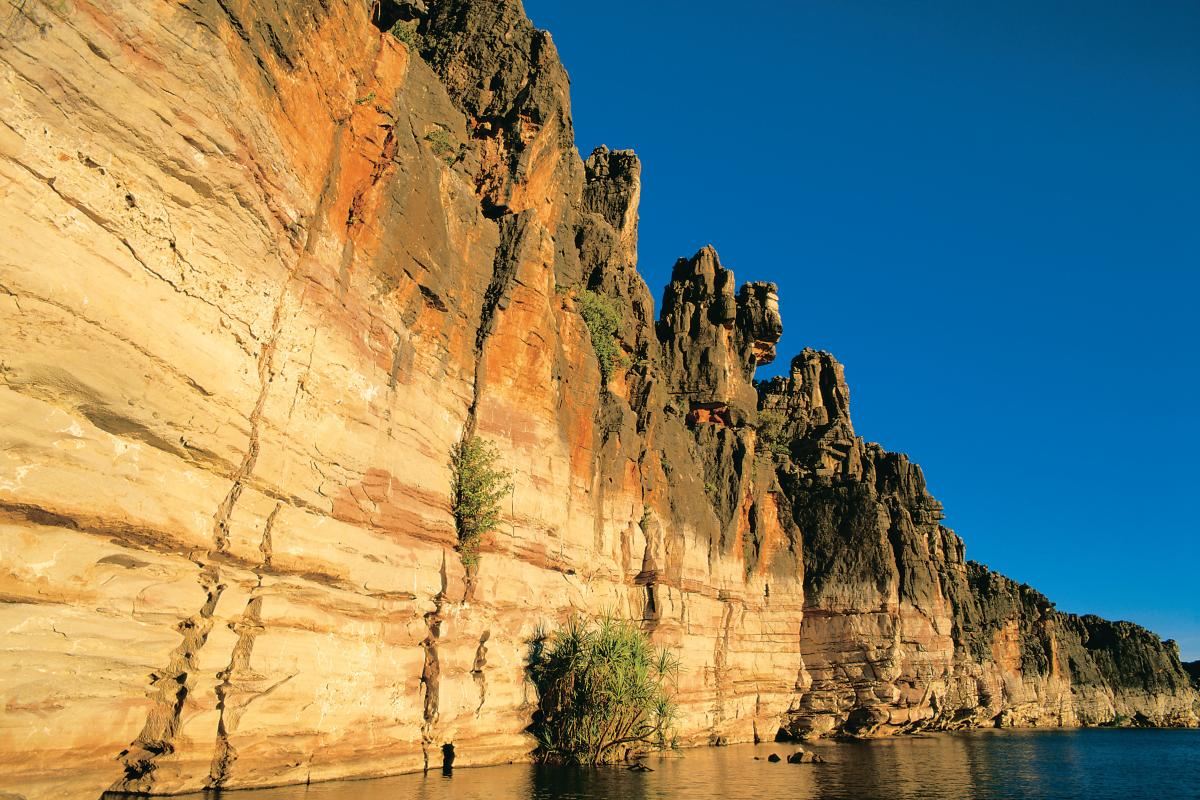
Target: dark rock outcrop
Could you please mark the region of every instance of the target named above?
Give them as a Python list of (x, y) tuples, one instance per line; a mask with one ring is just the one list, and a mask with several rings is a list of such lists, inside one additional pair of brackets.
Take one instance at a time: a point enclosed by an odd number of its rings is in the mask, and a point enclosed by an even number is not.
[(1128, 718), (1159, 725), (1190, 724), (1195, 720), (1194, 698), (1174, 650), (1141, 627), (1060, 613), (1044, 596), (965, 559), (963, 540), (942, 525), (942, 505), (928, 493), (921, 469), (903, 456), (856, 437), (849, 416), (849, 396), (842, 367), (829, 354), (806, 350), (793, 360), (790, 375), (759, 384), (763, 420), (778, 426), (770, 435), (777, 446), (777, 473), (804, 541), (805, 611), (800, 644), (813, 685), (799, 696), (784, 727), (798, 738), (833, 733), (856, 736), (979, 725), (1049, 725), (1104, 724)]
[(755, 368), (774, 360), (774, 346), (783, 332), (774, 284), (748, 283), (737, 292), (733, 273), (721, 265), (716, 250), (709, 245), (689, 259), (680, 259), (674, 266), (671, 282), (665, 290), (657, 333), (663, 346), (663, 369), (675, 395), (688, 405), (688, 410), (721, 410), (739, 424), (748, 417), (752, 420), (758, 403), (752, 381)]
[(1183, 663), (1182, 666), (1184, 670), (1190, 677), (1193, 683), (1193, 685), (1200, 689), (1200, 660)]

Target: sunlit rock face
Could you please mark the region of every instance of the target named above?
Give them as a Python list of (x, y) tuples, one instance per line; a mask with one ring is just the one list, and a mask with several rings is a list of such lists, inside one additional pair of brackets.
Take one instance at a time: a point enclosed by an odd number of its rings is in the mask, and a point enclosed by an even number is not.
[[(599, 148), (584, 162), (575, 150), (566, 77), (549, 34), (533, 29), (518, 3), (252, 0), (31, 3), (0, 40), (0, 227), (0, 627), (0, 788), (32, 798), (247, 787), (395, 773), (440, 765), (443, 744), (453, 743), (460, 767), (526, 758), (535, 698), (524, 673), (530, 638), (578, 613), (627, 615), (680, 654), (678, 735), (687, 744), (831, 733), (874, 734), (966, 724), (1192, 723), (1197, 699), (1173, 649), (1137, 626), (1058, 614), (1041, 596), (964, 560), (962, 541), (947, 530), (916, 466), (854, 436), (842, 368), (826, 353), (802, 352), (787, 378), (755, 386), (754, 368), (771, 360), (782, 328), (773, 284), (737, 285), (711, 247), (678, 264), (660, 316), (635, 266), (640, 163), (632, 152)], [(486, 537), (476, 571), (460, 563), (449, 499), (449, 449), (470, 433), (497, 443), (514, 482), (500, 528)], [(619, 311), (619, 358), (605, 385), (577, 303), (584, 289), (609, 297)], [(776, 452), (763, 447), (762, 410), (783, 415)], [(410, 45), (382, 29), (399, 22), (412, 30)]]

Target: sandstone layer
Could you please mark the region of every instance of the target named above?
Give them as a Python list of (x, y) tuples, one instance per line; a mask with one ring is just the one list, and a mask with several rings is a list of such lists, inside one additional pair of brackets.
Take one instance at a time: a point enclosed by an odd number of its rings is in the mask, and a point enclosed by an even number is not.
[[(635, 264), (640, 163), (630, 151), (575, 152), (566, 74), (549, 35), (532, 27), (517, 0), (396, 2), (265, 0), (28, 0), (9, 14), (0, 44), (0, 415), (0, 791), (31, 798), (242, 788), (419, 770), (440, 763), (443, 744), (454, 743), (457, 767), (527, 758), (534, 698), (524, 671), (530, 637), (578, 612), (629, 615), (681, 656), (679, 736), (683, 744), (830, 734), (865, 735), (977, 725), (1196, 724), (1198, 696), (1173, 647), (1138, 626), (1060, 613), (1042, 596), (968, 561), (914, 463), (855, 437), (841, 366), (826, 353), (802, 352), (787, 377), (756, 385), (755, 368), (773, 359), (781, 328), (775, 287), (760, 282), (738, 287), (711, 247), (677, 264), (659, 315)], [(501, 527), (485, 539), (477, 569), (462, 566), (449, 499), (451, 447), (470, 434), (498, 443), (514, 484)], [(577, 304), (584, 289), (607, 296), (620, 311), (620, 357), (605, 382)]]

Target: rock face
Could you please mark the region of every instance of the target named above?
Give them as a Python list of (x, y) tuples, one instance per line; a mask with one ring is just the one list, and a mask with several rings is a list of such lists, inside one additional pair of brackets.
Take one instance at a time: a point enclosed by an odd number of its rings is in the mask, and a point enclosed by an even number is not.
[(739, 426), (757, 406), (758, 396), (752, 382), (755, 368), (775, 360), (775, 345), (782, 333), (776, 290), (773, 284), (747, 283), (735, 294), (735, 274), (721, 266), (717, 253), (712, 247), (705, 247), (691, 259), (680, 259), (674, 267), (671, 284), (666, 289), (658, 330), (663, 346), (663, 369), (676, 395), (688, 403), (690, 412), (707, 411), (719, 416), (736, 418)]
[(802, 738), (832, 733), (859, 736), (988, 725), (1196, 724), (1197, 701), (1174, 647), (1135, 625), (1061, 613), (1043, 595), (965, 559), (962, 539), (940, 524), (943, 508), (927, 491), (922, 471), (905, 457), (855, 437), (849, 414), (849, 394), (842, 367), (829, 354), (806, 350), (792, 361), (790, 375), (759, 385), (764, 417), (773, 412), (782, 420), (775, 466), (804, 540), (805, 605), (800, 648), (813, 684), (798, 696), (784, 723), (788, 734)]
[(1200, 688), (1200, 660), (1196, 661), (1182, 663), (1184, 669), (1191, 678), (1194, 685), (1198, 688)]
[[(679, 735), (687, 743), (1003, 724), (1195, 724), (1198, 696), (1173, 647), (1134, 625), (1058, 613), (1042, 596), (969, 562), (914, 464), (854, 436), (842, 368), (828, 354), (804, 351), (786, 378), (755, 386), (754, 368), (771, 360), (782, 328), (772, 284), (737, 285), (710, 247), (677, 265), (659, 316), (635, 265), (640, 164), (633, 153), (599, 148), (584, 162), (575, 151), (566, 76), (549, 35), (533, 28), (516, 0), (395, 2), (260, 0), (29, 2), (7, 19), (0, 45), (0, 316), (6, 333), (0, 349), (0, 788), (28, 798), (249, 787), (422, 770), (452, 752), (461, 767), (527, 756), (533, 690), (524, 673), (529, 638), (576, 612), (630, 615), (681, 655)], [(497, 443), (515, 484), (501, 528), (485, 538), (477, 570), (461, 565), (449, 502), (449, 449), (472, 433)], [(606, 295), (618, 310), (621, 358), (604, 384), (577, 301), (583, 289)]]

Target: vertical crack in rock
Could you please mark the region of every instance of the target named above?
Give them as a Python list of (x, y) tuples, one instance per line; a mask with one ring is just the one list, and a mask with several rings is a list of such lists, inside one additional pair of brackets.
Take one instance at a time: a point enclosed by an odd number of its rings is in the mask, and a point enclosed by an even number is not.
[(424, 657), (420, 682), (422, 693), (422, 709), (421, 742), (424, 770), (429, 770), (429, 749), (434, 740), (434, 731), (438, 717), (440, 698), (440, 665), (437, 645), (442, 631), (442, 610), (448, 586), (448, 575), (444, 556), (441, 571), (441, 589), (434, 598), (434, 609), (423, 616), (429, 633), (421, 643)]
[[(227, 667), (215, 676), (221, 680), (216, 689), (219, 716), (213, 758), (206, 786), (220, 789), (228, 780), (238, 753), (228, 738), (236, 729), (245, 709), (253, 699), (264, 696), (292, 677), (288, 676), (257, 692), (253, 687), (265, 679), (252, 671), (249, 664), (256, 638), (263, 629), (261, 613), (263, 598), (257, 594), (262, 588), (263, 573), (271, 566), (273, 551), (272, 531), (283, 503), (277, 503), (266, 521), (259, 545), (260, 564), (254, 571), (258, 580), (241, 618), (229, 625), (238, 635)], [(315, 206), (313, 227), (309, 229), (302, 251), (283, 280), (273, 312), (270, 335), (260, 350), (256, 363), (259, 390), (254, 407), (249, 417), (250, 430), (248, 447), (230, 488), (214, 516), (213, 531), (215, 553), (223, 553), (229, 545), (229, 519), (256, 464), (260, 449), (260, 427), (270, 388), (275, 376), (275, 355), (283, 327), (283, 316), (293, 283), (306, 259), (312, 255), (335, 194), (334, 188), (341, 168), (341, 147), (345, 126), (343, 122), (335, 128), (329, 162)]]
[(340, 146), (344, 124), (335, 130), (331, 164), (322, 186), (314, 216), (314, 229), (309, 231), (302, 254), (294, 263), (283, 280), (273, 312), (270, 334), (260, 350), (256, 363), (259, 390), (254, 407), (249, 416), (249, 434), (248, 445), (242, 461), (234, 475), (232, 484), (214, 516), (213, 530), (215, 550), (222, 553), (228, 546), (228, 525), (229, 519), (257, 462), (260, 448), (260, 427), (270, 388), (275, 376), (275, 357), (283, 326), (283, 316), (293, 282), (306, 258), (310, 256), (315, 246), (316, 235), (322, 228), (325, 215), (332, 200), (332, 186), (340, 169)]
[(726, 708), (730, 679), (728, 664), (729, 644), (730, 634), (735, 611), (733, 603), (727, 598), (724, 602), (720, 635), (715, 638), (713, 664), (714, 688), (714, 700), (710, 738), (710, 743), (716, 743), (722, 739), (721, 728), (725, 720)]
[(180, 729), (182, 712), (189, 693), (194, 686), (198, 652), (204, 645), (212, 629), (214, 610), (226, 586), (220, 582), (219, 568), (212, 564), (201, 567), (198, 580), (205, 593), (205, 601), (196, 614), (180, 622), (176, 627), (181, 637), (181, 642), (172, 652), (168, 666), (150, 675), (153, 705), (141, 731), (128, 748), (117, 755), (125, 773), (110, 787), (110, 791), (135, 792), (152, 791), (158, 759), (175, 751), (175, 741)]
[(389, 371), (388, 386), (389, 390), (395, 391), (397, 387), (400, 370), (402, 365), (403, 345), (403, 340), (400, 333), (395, 333), (391, 363)]
[(291, 275), (282, 288), (273, 314), (271, 334), (260, 350), (256, 365), (259, 384), (259, 390), (255, 405), (249, 417), (250, 432), (248, 445), (242, 461), (235, 475), (231, 486), (214, 516), (213, 530), (215, 551), (222, 552), (228, 547), (228, 521), (241, 494), (245, 483), (252, 473), (258, 458), (260, 446), (260, 425), (270, 386), (274, 378), (274, 357), (281, 329), (281, 319), (288, 292)]
[(294, 676), (289, 676), (263, 689), (256, 689), (265, 679), (251, 669), (250, 663), (255, 641), (263, 629), (262, 618), (262, 607), (264, 599), (261, 594), (264, 573), (269, 569), (272, 555), (272, 530), (283, 503), (277, 502), (266, 521), (260, 543), (261, 562), (255, 573), (258, 579), (240, 619), (229, 626), (238, 636), (227, 667), (216, 676), (222, 681), (215, 689), (219, 716), (216, 740), (207, 788), (221, 788), (229, 778), (231, 768), (237, 757), (237, 751), (230, 740), (230, 735), (236, 731), (242, 715), (252, 701), (269, 693)]
[[(247, 449), (233, 479), (231, 487), (213, 515), (213, 548), (194, 560), (200, 568), (198, 579), (207, 596), (201, 611), (177, 625), (183, 639), (165, 670), (150, 677), (156, 701), (138, 738), (117, 757), (124, 767), (124, 776), (115, 782), (109, 791), (146, 792), (152, 790), (157, 759), (174, 752), (183, 707), (194, 680), (198, 651), (204, 646), (213, 627), (213, 614), (225, 586), (221, 583), (219, 566), (208, 562), (214, 554), (222, 553), (228, 545), (228, 521), (257, 462), (260, 446), (260, 425), (274, 373), (274, 359), (290, 288), (304, 262), (315, 251), (316, 239), (334, 196), (334, 188), (341, 166), (341, 145), (346, 124), (335, 127), (329, 166), (315, 205), (314, 226), (310, 229), (302, 252), (284, 278), (273, 311), (270, 333), (255, 362), (259, 389), (249, 420), (250, 431)], [(261, 604), (252, 599), (235, 629), (240, 633), (227, 669), (217, 676), (227, 680), (237, 667), (247, 663), (261, 625)], [(218, 743), (209, 780), (217, 787), (226, 780), (235, 754), (229, 750), (227, 735), (241, 713), (225, 718), (226, 693), (218, 693), (221, 717), (218, 723)], [(268, 520), (260, 546), (264, 566), (270, 562), (271, 530), (279, 507), (278, 503)]]
[[(508, 215), (499, 220), (500, 242), (495, 253), (492, 276), (485, 293), (476, 335), (474, 354), (474, 370), (471, 391), (471, 400), (467, 410), (462, 437), (463, 442), (468, 441), (475, 433), (481, 390), (486, 380), (486, 370), (484, 352), (485, 345), (494, 328), (497, 313), (507, 307), (508, 299), (507, 294), (515, 278), (518, 262), (517, 251), (522, 242), (530, 211), (520, 215)], [(465, 565), (464, 589), (463, 602), (469, 602), (474, 594), (478, 564), (477, 558), (473, 563)]]
[(273, 541), (272, 534), (276, 518), (282, 507), (282, 503), (278, 501), (266, 521), (259, 549), (261, 554), (261, 566), (256, 572), (259, 578), (259, 585), (261, 586), (263, 572), (267, 570), (272, 566), (273, 550)]
[(514, 280), (518, 263), (517, 252), (525, 234), (527, 219), (526, 215), (507, 215), (498, 221), (500, 232), (500, 241), (495, 254), (490, 282), (485, 292), (475, 339), (475, 367), (472, 398), (468, 413), (464, 437), (468, 438), (474, 433), (477, 408), (480, 397), (480, 390), (485, 380), (484, 351), (485, 345), (494, 328), (497, 314), (507, 308), (508, 302), (507, 294)]
[(209, 779), (206, 785), (210, 788), (220, 788), (228, 778), (231, 766), (237, 758), (236, 748), (230, 743), (229, 734), (235, 729), (246, 704), (233, 705), (235, 696), (240, 693), (234, 682), (235, 675), (244, 680), (253, 678), (249, 674), (249, 664), (255, 639), (262, 628), (261, 612), (262, 600), (260, 596), (249, 600), (241, 619), (229, 625), (238, 635), (228, 666), (216, 676), (222, 680), (215, 690), (219, 715), (217, 736)]
[(422, 687), (422, 723), (421, 727), (422, 747), (425, 771), (429, 769), (429, 747), (434, 741), (433, 732), (438, 716), (440, 693), (440, 668), (437, 645), (441, 622), (439, 614), (441, 605), (439, 600), (437, 610), (425, 616), (429, 631), (427, 637), (420, 643), (424, 653), (424, 658), (420, 682)]
[(270, 388), (275, 376), (275, 356), (283, 325), (283, 316), (293, 283), (306, 260), (312, 256), (320, 233), (325, 229), (327, 216), (335, 195), (335, 186), (341, 171), (341, 150), (346, 125), (344, 121), (334, 129), (329, 164), (316, 201), (313, 216), (313, 225), (308, 231), (302, 252), (289, 269), (281, 284), (278, 297), (273, 310), (270, 333), (260, 350), (256, 363), (259, 390), (254, 407), (249, 416), (249, 439), (247, 448), (228, 492), (214, 516), (213, 533), (216, 552), (223, 552), (228, 545), (228, 525), (229, 519), (256, 464), (260, 447), (260, 427)]
[(486, 701), (487, 689), (487, 681), (485, 671), (488, 650), (487, 643), (490, 638), (490, 630), (485, 630), (481, 635), (476, 651), (471, 674), (479, 692), (479, 703), (476, 709), (476, 717), (480, 716), (483, 707)]

